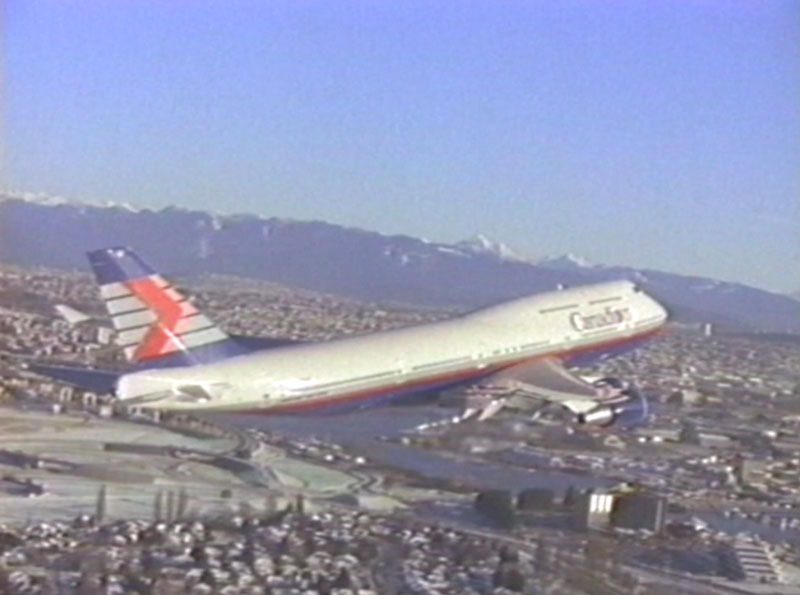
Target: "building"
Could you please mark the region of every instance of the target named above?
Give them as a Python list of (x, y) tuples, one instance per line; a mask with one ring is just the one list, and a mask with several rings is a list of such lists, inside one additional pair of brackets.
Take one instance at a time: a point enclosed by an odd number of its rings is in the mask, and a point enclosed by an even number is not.
[(99, 326), (97, 330), (96, 342), (101, 345), (111, 345), (113, 341), (113, 333), (112, 329), (104, 326)]
[(725, 563), (731, 573), (736, 577), (747, 582), (762, 583), (779, 583), (784, 581), (783, 576), (778, 562), (765, 542), (737, 538), (730, 547), (725, 558)]
[(685, 444), (698, 445), (700, 444), (700, 435), (696, 425), (690, 422), (684, 422), (680, 430), (679, 437), (680, 442)]
[(550, 509), (554, 506), (555, 498), (555, 494), (554, 490), (545, 488), (529, 488), (521, 491), (517, 497), (517, 509), (521, 511), (542, 510), (546, 510)]
[(700, 432), (698, 435), (700, 446), (706, 448), (717, 448), (721, 449), (730, 447), (732, 443), (732, 439), (728, 436), (723, 434), (707, 432)]
[(675, 406), (694, 405), (701, 404), (705, 397), (700, 391), (692, 388), (681, 388), (672, 392), (667, 399), (667, 403)]
[(734, 474), (737, 480), (740, 485), (761, 485), (765, 484), (767, 473), (767, 469), (769, 461), (762, 459), (745, 458), (738, 455), (734, 467)]
[(667, 500), (663, 497), (637, 493), (618, 496), (615, 502), (611, 518), (613, 527), (638, 530), (646, 530), (658, 533), (663, 529), (665, 523), (667, 507)]
[(593, 492), (589, 491), (578, 495), (573, 506), (573, 520), (576, 527), (584, 530), (606, 528), (610, 525), (610, 517), (612, 512), (615, 496), (611, 494), (603, 492)]

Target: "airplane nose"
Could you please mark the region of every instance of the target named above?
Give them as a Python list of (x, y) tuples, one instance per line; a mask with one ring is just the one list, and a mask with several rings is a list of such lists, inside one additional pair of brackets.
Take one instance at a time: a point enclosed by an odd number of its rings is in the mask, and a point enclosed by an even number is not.
[(659, 317), (662, 321), (666, 321), (669, 317), (669, 313), (667, 309), (660, 303), (654, 299), (650, 298), (652, 302), (653, 306)]

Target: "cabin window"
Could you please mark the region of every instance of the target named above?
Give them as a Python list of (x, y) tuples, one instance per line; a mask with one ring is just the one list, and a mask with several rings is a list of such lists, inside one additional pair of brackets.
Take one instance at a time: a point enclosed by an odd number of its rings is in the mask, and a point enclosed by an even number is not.
[(580, 305), (576, 304), (571, 304), (567, 305), (557, 306), (540, 310), (539, 311), (540, 314), (546, 314), (556, 312), (577, 308)]

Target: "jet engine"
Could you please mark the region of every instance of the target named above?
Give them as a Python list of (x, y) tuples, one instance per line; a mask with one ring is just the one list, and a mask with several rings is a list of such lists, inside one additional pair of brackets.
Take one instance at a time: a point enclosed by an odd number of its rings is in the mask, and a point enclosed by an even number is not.
[(599, 401), (596, 407), (584, 413), (578, 414), (578, 423), (605, 427), (612, 426), (631, 427), (646, 424), (652, 412), (652, 406), (645, 395), (633, 386), (622, 388), (622, 383), (615, 379), (603, 379), (597, 383), (605, 383), (600, 386), (609, 386), (614, 389), (613, 394)]

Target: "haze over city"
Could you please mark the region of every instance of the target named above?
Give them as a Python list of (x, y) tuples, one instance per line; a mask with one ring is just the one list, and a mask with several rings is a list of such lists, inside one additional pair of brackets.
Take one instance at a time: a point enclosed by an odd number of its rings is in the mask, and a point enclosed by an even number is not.
[(85, 199), (123, 201), (153, 209), (172, 204), (192, 208), (313, 219), (452, 242), (481, 232), (532, 258), (563, 252), (579, 253), (591, 261), (633, 265), (739, 281), (781, 292), (796, 291), (800, 270), (798, 231), (800, 108), (797, 104), (800, 12), (791, 2), (620, 2), (338, 3), (159, 1), (9, 1), (5, 3), (5, 158), (2, 187)]

